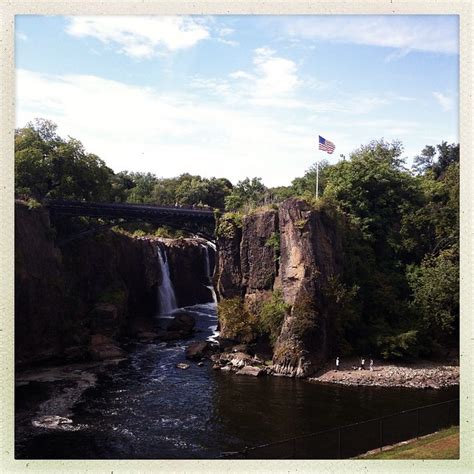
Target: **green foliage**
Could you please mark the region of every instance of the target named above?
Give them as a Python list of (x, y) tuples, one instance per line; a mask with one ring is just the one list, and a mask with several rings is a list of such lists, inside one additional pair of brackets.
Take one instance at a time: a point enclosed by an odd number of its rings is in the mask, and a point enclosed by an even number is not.
[(408, 278), (413, 294), (412, 307), (417, 313), (419, 326), (423, 333), (424, 340), (428, 342), (435, 341), (443, 343), (452, 342), (453, 336), (456, 337), (459, 311), (459, 264), (457, 250), (452, 248), (442, 251), (438, 256), (428, 256), (424, 258), (420, 266), (413, 266), (408, 269)]
[[(316, 183), (317, 165), (313, 164), (305, 173), (303, 177), (296, 178), (292, 181), (291, 190), (292, 196), (302, 197), (307, 199), (311, 199), (315, 198), (316, 192)], [(327, 171), (330, 167), (328, 160), (322, 160), (319, 164), (319, 196), (322, 196), (327, 183)]]
[(42, 207), (41, 203), (40, 203), (36, 200), (37, 199), (31, 198), (27, 200), (27, 206), (29, 210), (36, 209)]
[(216, 236), (222, 238), (222, 237), (229, 238), (233, 238), (237, 229), (241, 229), (243, 225), (243, 214), (236, 212), (227, 212), (221, 216), (217, 221), (216, 228)]
[[(327, 184), (324, 195), (336, 201), (343, 212), (350, 216), (351, 220), (359, 226), (365, 238), (374, 243), (383, 239), (389, 243), (387, 250), (391, 248), (395, 250), (400, 246), (398, 230), (402, 216), (406, 210), (416, 203), (419, 198), (415, 180), (409, 172), (403, 169), (400, 157), (402, 150), (401, 145), (397, 142), (387, 143), (380, 140), (363, 147), (351, 154), (351, 160), (340, 162), (327, 170)], [(386, 250), (384, 245), (380, 250)]]
[(203, 178), (200, 176), (192, 175), (185, 173), (176, 178), (158, 179), (154, 187), (150, 197), (153, 202), (172, 205), (176, 204), (181, 205), (196, 205), (207, 206), (213, 208), (223, 209), (225, 205), (224, 200), (231, 192), (233, 187), (229, 180), (222, 178)]
[(45, 198), (101, 201), (110, 200), (112, 190), (111, 179), (113, 172), (95, 155), (86, 152), (81, 142), (73, 138), (63, 139), (56, 134), (56, 125), (47, 120), (37, 119), (23, 128), (15, 131), (15, 191), (17, 195), (27, 195), (37, 199)]
[(175, 229), (165, 226), (161, 227), (160, 227), (154, 232), (154, 236), (162, 238), (182, 238), (185, 236), (183, 231)]
[(278, 262), (280, 258), (280, 233), (278, 232), (272, 232), (271, 236), (266, 241), (265, 245), (272, 248), (274, 253), (274, 262)]
[(378, 342), (379, 350), (384, 359), (388, 359), (397, 358), (416, 357), (419, 355), (418, 333), (415, 329), (398, 334), (389, 336), (382, 336), (378, 338)]
[(274, 345), (281, 331), (281, 328), (285, 317), (289, 312), (291, 306), (285, 303), (281, 290), (275, 290), (269, 300), (265, 301), (260, 305), (258, 317), (260, 331), (264, 334), (268, 335), (272, 345)]
[(427, 146), (422, 150), (421, 154), (415, 157), (414, 160), (412, 169), (417, 173), (422, 174), (432, 173), (436, 179), (442, 177), (447, 168), (454, 164), (459, 164), (459, 144), (448, 144), (445, 140), (443, 142), (435, 147), (431, 146)]
[(335, 340), (339, 354), (347, 355), (353, 352), (352, 344), (348, 340), (356, 327), (360, 322), (361, 315), (360, 308), (360, 304), (357, 299), (360, 288), (355, 283), (350, 287), (342, 282), (339, 276), (331, 276), (328, 280), (325, 291), (326, 302), (330, 319), (334, 325)]
[(237, 211), (242, 210), (249, 211), (252, 207), (256, 207), (265, 203), (265, 198), (267, 194), (268, 190), (262, 182), (261, 178), (246, 178), (243, 180), (238, 182), (236, 186), (232, 190), (232, 191), (225, 199), (225, 208), (229, 211)]
[(226, 338), (235, 340), (246, 343), (251, 342), (255, 339), (258, 333), (258, 324), (256, 316), (249, 312), (242, 299), (238, 297), (235, 298), (223, 299), (218, 303), (218, 315), (221, 326), (221, 335)]
[(291, 333), (294, 334), (297, 339), (303, 339), (309, 337), (312, 333), (316, 333), (318, 330), (318, 313), (312, 298), (309, 295), (298, 298), (293, 305), (291, 323)]

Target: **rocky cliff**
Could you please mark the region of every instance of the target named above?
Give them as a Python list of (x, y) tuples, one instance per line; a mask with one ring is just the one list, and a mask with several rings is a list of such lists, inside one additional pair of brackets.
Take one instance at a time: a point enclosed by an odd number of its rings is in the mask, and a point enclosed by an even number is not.
[[(255, 325), (257, 329), (253, 334), (257, 337), (261, 314), (262, 302), (269, 301), (273, 294), (278, 291), (288, 308), (273, 348), (273, 372), (291, 376), (307, 376), (324, 363), (331, 350), (331, 327), (333, 315), (328, 313), (326, 290), (329, 279), (339, 273), (341, 268), (341, 243), (332, 220), (325, 211), (314, 209), (303, 200), (291, 199), (281, 204), (278, 211), (273, 209), (263, 210), (244, 217), (241, 223), (234, 218), (224, 218), (218, 225), (218, 254), (217, 285), (223, 310), (220, 314), (223, 338), (239, 339), (238, 334), (230, 329), (228, 319), (224, 317), (226, 302), (240, 298), (241, 306), (235, 305), (231, 308), (234, 312), (240, 308), (249, 325)], [(246, 321), (238, 321), (241, 326)]]
[(94, 341), (115, 341), (125, 336), (132, 336), (152, 328), (159, 303), (157, 293), (162, 277), (157, 254), (159, 246), (164, 246), (169, 259), (171, 278), (174, 285), (178, 306), (182, 306), (212, 301), (212, 291), (208, 288), (209, 282), (208, 258), (213, 261), (212, 249), (207, 251), (203, 241), (197, 239), (161, 240), (137, 239), (111, 231), (72, 241), (59, 247), (55, 240), (55, 231), (50, 222), (48, 213), (44, 208), (30, 209), (17, 202), (15, 209), (15, 352), (17, 365), (22, 365), (54, 359), (63, 360), (89, 357)]

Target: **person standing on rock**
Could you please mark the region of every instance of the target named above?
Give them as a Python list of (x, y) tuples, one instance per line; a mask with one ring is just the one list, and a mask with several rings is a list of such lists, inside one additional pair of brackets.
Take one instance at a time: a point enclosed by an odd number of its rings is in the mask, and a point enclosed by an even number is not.
[(365, 370), (365, 360), (363, 357), (361, 360), (361, 369), (364, 370)]
[(336, 364), (336, 371), (340, 370), (339, 369), (339, 364), (340, 362), (339, 357), (336, 357), (335, 366)]
[(369, 365), (370, 371), (373, 371), (373, 359), (370, 359), (370, 361)]

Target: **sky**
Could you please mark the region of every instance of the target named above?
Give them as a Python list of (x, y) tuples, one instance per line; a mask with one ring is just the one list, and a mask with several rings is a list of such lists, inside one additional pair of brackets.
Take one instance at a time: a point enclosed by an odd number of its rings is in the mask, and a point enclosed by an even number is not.
[[(205, 177), (226, 177), (234, 183), (246, 177), (261, 177), (267, 186), (288, 185), (321, 158), (335, 163), (361, 146), (377, 139), (401, 140), (408, 163), (427, 145), (458, 142), (459, 88), (459, 23), (456, 15), (359, 15), (261, 16), (253, 15), (191, 16), (55, 16), (17, 15), (15, 24), (16, 94), (16, 127), (22, 127), (37, 116), (57, 123), (59, 136), (78, 138), (88, 151), (99, 156), (116, 172), (124, 170), (155, 173), (158, 177), (172, 177), (187, 172)], [(332, 156), (318, 150), (318, 134), (333, 142), (336, 148)]]

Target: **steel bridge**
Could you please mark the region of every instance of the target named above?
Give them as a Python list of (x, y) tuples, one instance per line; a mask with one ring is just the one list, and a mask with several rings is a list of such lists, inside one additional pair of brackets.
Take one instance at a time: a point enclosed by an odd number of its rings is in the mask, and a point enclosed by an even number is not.
[[(213, 232), (215, 224), (215, 216), (213, 210), (192, 207), (178, 206), (152, 205), (113, 203), (107, 203), (61, 200), (49, 200), (43, 203), (49, 210), (52, 218), (81, 216), (86, 217), (102, 218), (115, 221), (143, 221), (159, 225), (165, 225), (175, 229), (180, 229), (203, 237), (209, 240), (214, 240)], [(103, 229), (112, 225), (104, 224)]]

